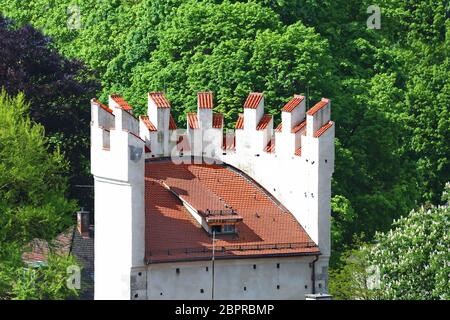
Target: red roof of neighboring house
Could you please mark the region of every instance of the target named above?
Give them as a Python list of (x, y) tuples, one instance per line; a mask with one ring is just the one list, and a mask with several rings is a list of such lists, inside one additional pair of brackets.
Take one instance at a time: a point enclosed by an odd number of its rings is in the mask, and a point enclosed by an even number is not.
[(213, 113), (212, 126), (213, 128), (217, 128), (219, 129), (223, 127), (223, 118), (224, 120), (223, 114), (217, 113)]
[(109, 113), (114, 116), (113, 111), (112, 109), (111, 109), (107, 106), (103, 104), (96, 99), (92, 100), (97, 104), (103, 109)]
[(323, 126), (315, 132), (314, 137), (319, 137), (329, 129), (333, 124), (332, 120), (331, 122), (330, 120), (328, 123)]
[[(164, 183), (177, 190), (185, 197), (195, 197), (196, 206), (207, 208), (212, 198), (236, 210), (244, 220), (237, 224), (238, 235), (217, 235), (215, 245), (217, 259), (229, 258), (298, 255), (319, 254), (319, 249), (291, 213), (275, 200), (271, 195), (245, 174), (229, 166), (216, 164), (175, 164), (169, 158), (145, 162), (145, 201), (146, 223), (145, 227), (146, 247), (146, 259), (148, 263), (197, 260), (207, 260), (211, 259), (212, 238), (186, 209), (176, 196), (164, 187)], [(201, 185), (201, 190), (207, 190), (207, 193), (197, 193)]]
[(266, 129), (272, 119), (272, 115), (266, 114), (264, 114), (261, 119), (256, 128), (258, 130), (262, 130)]
[(293, 97), (282, 109), (283, 112), (291, 112), (303, 101), (305, 97), (300, 95), (294, 95), (294, 99)]
[(22, 255), (22, 260), (28, 264), (38, 263), (39, 262), (46, 263), (48, 256), (50, 252), (50, 246), (58, 254), (62, 255), (66, 255), (70, 253), (70, 248), (74, 231), (74, 227), (70, 227), (60, 234), (52, 241), (50, 243), (45, 240), (36, 238), (31, 241), (27, 246), (26, 250)]
[(244, 115), (240, 113), (237, 120), (235, 127), (235, 129), (243, 129), (244, 127)]
[(157, 129), (150, 120), (148, 116), (140, 116), (140, 118), (146, 126), (147, 127), (149, 131), (153, 132), (157, 131)]
[(299, 147), (299, 148), (295, 150), (295, 155), (297, 156), (301, 156), (301, 147)]
[(324, 107), (330, 103), (329, 99), (323, 98), (322, 99), (322, 100), (315, 105), (310, 109), (308, 110), (307, 115), (313, 115)]
[(257, 108), (260, 102), (263, 97), (263, 93), (253, 92), (249, 94), (244, 104), (244, 108), (248, 108), (255, 109)]
[(173, 117), (171, 113), (170, 115), (169, 122), (169, 130), (176, 130), (177, 128), (177, 126)]
[(149, 97), (154, 101), (155, 105), (159, 108), (171, 108), (170, 103), (165, 96), (163, 92), (149, 92)]
[(128, 103), (128, 102), (123, 99), (120, 95), (116, 94), (112, 94), (111, 97), (111, 99), (117, 103), (122, 110), (128, 111), (132, 110), (132, 108)]
[(199, 108), (212, 109), (213, 107), (213, 93), (211, 92), (199, 92), (197, 93), (198, 101), (198, 106)]

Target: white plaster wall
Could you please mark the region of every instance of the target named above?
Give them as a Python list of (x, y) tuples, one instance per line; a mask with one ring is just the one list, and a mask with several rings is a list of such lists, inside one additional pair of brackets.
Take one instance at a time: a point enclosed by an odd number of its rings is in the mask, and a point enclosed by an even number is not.
[(91, 102), (91, 121), (97, 125), (97, 126), (101, 126), (107, 129), (114, 128), (115, 124), (115, 116), (110, 113), (106, 111), (96, 103), (95, 102)]
[(197, 114), (199, 125), (201, 129), (208, 129), (212, 128), (212, 109), (202, 108), (198, 108)]
[(125, 131), (119, 130), (110, 130), (110, 150), (104, 150), (100, 145), (104, 131), (93, 123), (91, 130), (91, 171), (94, 177), (95, 239), (95, 288), (94, 293), (96, 299), (130, 299), (130, 277), (131, 268), (143, 266), (145, 250), (144, 177), (144, 153), (138, 161), (130, 161), (130, 146), (142, 150), (144, 146), (144, 141)]
[[(304, 299), (305, 294), (312, 292), (311, 274), (312, 270), (309, 263), (315, 258), (311, 256), (291, 257), (248, 259), (215, 260), (214, 285), (214, 299), (240, 300), (255, 299)], [(197, 262), (189, 262), (152, 264), (147, 267), (147, 299), (212, 299), (212, 261), (199, 261)], [(178, 267), (181, 272), (176, 273)], [(252, 266), (257, 265), (255, 270)]]
[[(125, 215), (130, 215), (131, 207), (131, 186), (123, 183), (94, 178), (95, 194), (95, 237), (94, 241), (95, 249), (95, 299), (129, 299), (130, 295), (130, 275), (132, 248), (132, 230), (131, 219), (127, 219)], [(122, 199), (122, 201), (114, 201), (114, 199)]]
[(256, 130), (256, 127), (264, 114), (264, 104), (263, 102), (264, 98), (262, 98), (260, 103), (257, 108), (253, 109), (249, 108), (244, 108), (244, 129), (251, 129)]

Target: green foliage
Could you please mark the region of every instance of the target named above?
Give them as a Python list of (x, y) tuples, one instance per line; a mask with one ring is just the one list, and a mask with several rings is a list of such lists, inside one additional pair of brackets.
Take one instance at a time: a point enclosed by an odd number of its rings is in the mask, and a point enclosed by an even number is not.
[[(39, 271), (25, 270), (20, 257), (25, 245), (35, 238), (50, 240), (72, 223), (71, 215), (76, 209), (76, 203), (66, 200), (67, 180), (61, 176), (67, 168), (67, 163), (57, 150), (52, 153), (48, 153), (48, 142), (44, 135), (43, 126), (31, 122), (28, 115), (29, 106), (24, 100), (24, 95), (20, 94), (15, 97), (9, 97), (3, 89), (0, 94), (0, 224), (0, 299), (5, 298), (37, 297), (36, 295), (60, 297), (64, 294), (64, 290), (58, 285), (54, 288), (56, 278), (62, 276), (64, 264), (73, 262), (71, 258), (61, 257), (55, 257), (50, 259), (48, 268)], [(31, 286), (30, 279), (34, 275), (38, 276), (39, 282), (33, 292), (27, 289)], [(48, 291), (40, 291), (44, 287)]]
[[(12, 276), (7, 282), (12, 283), (10, 294), (11, 298), (19, 300), (40, 300), (44, 299), (49, 300), (60, 299), (65, 299), (69, 297), (76, 297), (78, 293), (77, 289), (67, 287), (67, 281), (68, 277), (67, 268), (78, 264), (74, 257), (70, 255), (67, 257), (52, 253), (48, 257), (46, 265), (32, 268), (28, 267), (16, 268), (12, 269), (10, 273), (3, 273)], [(0, 268), (0, 274), (2, 273)]]
[(372, 290), (369, 286), (369, 280), (371, 275), (370, 268), (367, 257), (367, 247), (363, 247), (356, 249), (352, 249), (344, 252), (340, 258), (340, 265), (344, 266), (339, 269), (332, 269), (329, 275), (330, 279), (329, 286), (329, 291), (335, 300), (366, 300), (377, 299), (378, 290)]

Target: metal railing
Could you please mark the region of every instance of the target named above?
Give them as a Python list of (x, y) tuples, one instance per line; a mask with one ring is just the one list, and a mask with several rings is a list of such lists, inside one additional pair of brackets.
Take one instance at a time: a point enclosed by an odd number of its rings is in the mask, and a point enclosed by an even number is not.
[[(299, 249), (310, 248), (317, 247), (315, 243), (311, 241), (307, 242), (297, 242), (285, 243), (263, 244), (232, 245), (222, 246), (215, 245), (215, 255), (221, 255), (232, 254), (233, 252), (246, 251), (278, 250)], [(187, 256), (192, 255), (194, 256), (201, 255), (202, 257), (210, 255), (212, 256), (213, 246), (210, 246), (166, 249), (147, 251), (147, 257), (155, 256), (174, 255), (183, 255), (183, 254)]]

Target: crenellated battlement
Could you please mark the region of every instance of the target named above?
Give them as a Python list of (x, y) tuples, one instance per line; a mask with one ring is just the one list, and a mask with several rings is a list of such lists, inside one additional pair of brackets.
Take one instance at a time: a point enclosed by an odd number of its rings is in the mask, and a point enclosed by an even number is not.
[(171, 104), (162, 92), (149, 92), (148, 97), (148, 104), (147, 115), (137, 117), (133, 115), (133, 107), (120, 96), (115, 94), (109, 96), (109, 105), (107, 106), (94, 99), (92, 101), (92, 125), (102, 129), (95, 140), (102, 141), (99, 145), (107, 151), (110, 147), (110, 131), (114, 129), (125, 131), (140, 137), (145, 143), (145, 157), (150, 158), (173, 155), (183, 155), (206, 156), (224, 161), (227, 155), (235, 155), (258, 156), (264, 153), (277, 157), (301, 157), (304, 146), (304, 136), (310, 136), (316, 138), (322, 137), (334, 125), (330, 119), (331, 109), (331, 103), (329, 99), (324, 98), (310, 109), (306, 111), (304, 96), (296, 95), (284, 105), (281, 111), (281, 121), (274, 131), (274, 116), (264, 113), (264, 94), (256, 92), (250, 93), (244, 103), (243, 107), (244, 111), (236, 120), (235, 131), (224, 134), (224, 118), (222, 114), (214, 112), (213, 92), (201, 92), (197, 94), (198, 99), (197, 112), (186, 114), (187, 120), (186, 130), (177, 128), (171, 113)]

